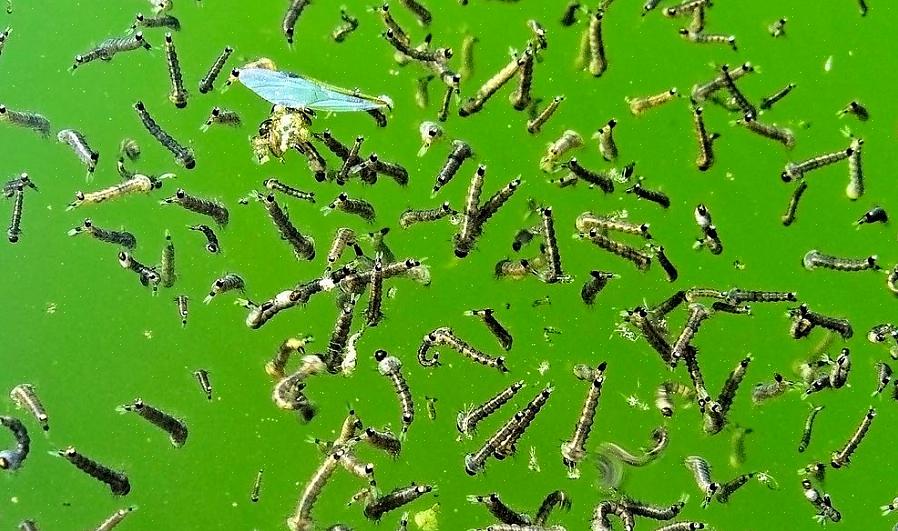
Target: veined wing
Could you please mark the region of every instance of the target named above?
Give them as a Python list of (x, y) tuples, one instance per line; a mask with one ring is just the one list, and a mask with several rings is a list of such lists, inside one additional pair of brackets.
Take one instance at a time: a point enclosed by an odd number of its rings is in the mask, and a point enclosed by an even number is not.
[(343, 112), (364, 111), (386, 107), (390, 109), (391, 103), (388, 99), (369, 96), (339, 88), (291, 73), (255, 68), (246, 68), (239, 71), (238, 80), (269, 103), (295, 108), (306, 108), (321, 111)]

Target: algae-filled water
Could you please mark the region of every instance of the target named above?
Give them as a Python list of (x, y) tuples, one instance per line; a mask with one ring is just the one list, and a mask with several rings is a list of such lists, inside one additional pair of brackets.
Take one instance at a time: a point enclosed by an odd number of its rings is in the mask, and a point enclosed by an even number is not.
[[(390, 9), (415, 45), (432, 32), (434, 47), (453, 47), (449, 68), (458, 70), (465, 35), (476, 36), (473, 70), (460, 84), (463, 103), (533, 37), (526, 21), (539, 20), (549, 40), (534, 67), (533, 97), (566, 99), (538, 135), (526, 132), (527, 114), (509, 106), (514, 79), (473, 116), (461, 118), (454, 100), (442, 139), (419, 159), (419, 123), (435, 119), (445, 86), (435, 78), (426, 109), (415, 104), (416, 81), (430, 72), (420, 64), (397, 65), (379, 16), (367, 2), (344, 2), (360, 26), (340, 44), (330, 34), (340, 22), (340, 3), (316, 0), (299, 16), (292, 50), (280, 29), (287, 2), (175, 1), (172, 12), (183, 28), (173, 34), (190, 100), (183, 110), (171, 104), (162, 29), (143, 29), (152, 51), (133, 50), (68, 71), (74, 57), (109, 37), (122, 36), (139, 10), (149, 14), (153, 6), (139, 0), (109, 2), (12, 0), (12, 13), (0, 12), (0, 28), (11, 27), (0, 56), (0, 104), (45, 115), (53, 126), (48, 138), (0, 120), (0, 172), (5, 180), (26, 171), (40, 191), (25, 189), (19, 242), (2, 246), (3, 340), (0, 390), (31, 383), (51, 416), (46, 434), (30, 414), (4, 399), (0, 412), (23, 420), (32, 448), (19, 470), (0, 472), (0, 527), (9, 529), (30, 518), (42, 529), (93, 529), (116, 509), (135, 507), (120, 529), (285, 529), (301, 491), (325, 458), (309, 439), (333, 440), (351, 407), (366, 426), (401, 430), (400, 407), (390, 381), (379, 373), (372, 354), (380, 348), (401, 359), (417, 413), (396, 459), (361, 442), (352, 450), (362, 462), (372, 461), (381, 494), (417, 481), (435, 490), (374, 524), (350, 498), (366, 483), (338, 468), (312, 510), (315, 530), (342, 523), (353, 529), (395, 529), (403, 510), (414, 516), (435, 506), (439, 530), (486, 528), (496, 520), (467, 495), (497, 493), (509, 506), (532, 514), (550, 491), (564, 490), (572, 507), (554, 511), (547, 524), (587, 530), (598, 502), (627, 496), (665, 507), (688, 495), (677, 521), (697, 521), (719, 530), (815, 529), (817, 508), (806, 500), (797, 470), (817, 460), (826, 464), (825, 481), (812, 483), (841, 514), (840, 529), (891, 529), (898, 517), (879, 514), (898, 492), (893, 470), (896, 411), (892, 383), (877, 397), (876, 362), (890, 362), (888, 343), (870, 343), (866, 331), (893, 318), (895, 301), (885, 279), (898, 259), (894, 225), (854, 223), (876, 204), (893, 214), (896, 135), (895, 56), (889, 51), (898, 27), (898, 7), (874, 0), (864, 17), (855, 2), (717, 2), (706, 12), (706, 33), (735, 34), (738, 52), (723, 44), (691, 42), (677, 33), (691, 18), (666, 18), (659, 8), (643, 16), (639, 1), (608, 1), (602, 29), (609, 68), (598, 78), (574, 67), (579, 43), (591, 16), (581, 11), (573, 27), (560, 24), (566, 1), (428, 0), (434, 22), (424, 29), (398, 1)], [(384, 319), (358, 340), (358, 366), (351, 376), (313, 375), (302, 392), (318, 409), (310, 423), (272, 403), (273, 380), (263, 368), (286, 338), (314, 335), (307, 353), (325, 352), (338, 312), (335, 290), (319, 294), (252, 331), (236, 297), (261, 302), (323, 274), (329, 243), (340, 226), (362, 234), (389, 227), (385, 241), (398, 259), (422, 259), (433, 281), (427, 286), (402, 276), (385, 280)], [(376, 184), (317, 182), (297, 151), (259, 166), (248, 143), (271, 106), (239, 83), (221, 93), (228, 69), (268, 56), (278, 68), (394, 100), (386, 129), (363, 113), (318, 114), (311, 125), (349, 144), (358, 134), (365, 138), (361, 152), (399, 163), (411, 174), (406, 187), (383, 175)], [(656, 388), (667, 380), (693, 386), (683, 362), (671, 371), (634, 327), (625, 338), (620, 312), (660, 301), (690, 287), (792, 291), (813, 311), (849, 319), (855, 334), (846, 341), (815, 326), (806, 339), (792, 340), (787, 310), (800, 303), (751, 303), (751, 316), (715, 312), (692, 339), (709, 393), (716, 398), (727, 376), (748, 353), (753, 356), (721, 433), (706, 435), (698, 405), (677, 397), (674, 417), (665, 419), (654, 406)], [(707, 129), (720, 134), (709, 171), (696, 170), (697, 143), (687, 95), (692, 87), (749, 60), (757, 70), (736, 83), (754, 105), (791, 82), (797, 87), (757, 120), (790, 128), (797, 139), (792, 150), (732, 123), (741, 115), (709, 101), (703, 105)], [(468, 258), (455, 258), (450, 220), (399, 228), (398, 217), (407, 208), (433, 208), (445, 201), (461, 212), (476, 164), (487, 165), (482, 201), (519, 175), (523, 184), (487, 223)], [(656, 259), (647, 272), (575, 235), (574, 219), (586, 210), (646, 224), (680, 273), (669, 283)], [(539, 257), (542, 235), (516, 254), (510, 246), (517, 230), (540, 223), (528, 206), (530, 200), (553, 209), (562, 268), (573, 281), (548, 284), (531, 274), (520, 280), (494, 278), (497, 261)], [(570, 154), (591, 170), (618, 168), (636, 160), (634, 180), (607, 194), (583, 182), (561, 189), (538, 166), (548, 144), (569, 128), (582, 134), (586, 145)], [(176, 283), (155, 295), (117, 262), (118, 247), (66, 232), (89, 216), (97, 227), (128, 230), (138, 238), (133, 257), (157, 265), (168, 230), (176, 248)], [(845, 129), (862, 139), (866, 194), (854, 201), (846, 199), (847, 161), (806, 173), (807, 188), (791, 227), (780, 222), (796, 184), (779, 179), (785, 165), (849, 147)], [(258, 201), (238, 202), (270, 176), (317, 196), (315, 205), (278, 195), (297, 228), (315, 239), (316, 259), (298, 262)], [(119, 142), (136, 138), (143, 155), (127, 167), (151, 175), (174, 172), (158, 191), (65, 211), (77, 192), (115, 185)], [(467, 476), (463, 461), (547, 384), (555, 391), (517, 444), (516, 456), (488, 462), (477, 476)], [(577, 480), (569, 478), (559, 447), (570, 438), (591, 383), (574, 378), (574, 365), (607, 363), (600, 401)], [(601, 488), (597, 450), (610, 441), (637, 453), (663, 425), (670, 443), (650, 465), (625, 468), (617, 492)], [(441, 366), (422, 367), (415, 356), (424, 334), (442, 325), (490, 356), (505, 355), (508, 374), (475, 363), (440, 345)], [(853, 365), (846, 385), (801, 398), (806, 389), (795, 369), (818, 352), (835, 357), (849, 347)], [(719, 483), (749, 472), (767, 473), (776, 483), (751, 480), (726, 502), (707, 506), (683, 459), (705, 457)], [(457, 439), (456, 414), (521, 379), (527, 384), (508, 405), (482, 422), (474, 439)], [(52, 452), (70, 446), (129, 477), (132, 492), (120, 498)], [(190, 435), (181, 449), (145, 420), (117, 409), (138, 397), (186, 422)], [(160, 125), (195, 152), (196, 169), (186, 170), (146, 132), (132, 107), (140, 99)], [(811, 249), (847, 259), (876, 255), (883, 270), (851, 272), (803, 268), (802, 257)], [(179, 189), (226, 205), (231, 219), (227, 226), (161, 201)], [(54, 136), (64, 128), (78, 129), (101, 155), (91, 183), (86, 183), (84, 164)], [(455, 138), (466, 141), (476, 154), (433, 199), (430, 190)], [(708, 207), (724, 248), (720, 255), (692, 247), (701, 234), (692, 213), (700, 202)], [(870, 405), (877, 415), (848, 466), (832, 469), (830, 459), (850, 439)], [(375, 206), (375, 223), (341, 212), (320, 212), (342, 190)], [(480, 320), (463, 313), (489, 307), (514, 337), (506, 354)], [(225, 45), (236, 49), (212, 93), (200, 94), (196, 85)], [(776, 372), (797, 384), (783, 395), (755, 406), (750, 396), (755, 383), (772, 382)], [(635, 117), (624, 99), (657, 94), (673, 87), (684, 96)], [(605, 163), (590, 135), (613, 117), (619, 158)], [(245, 295), (225, 293), (202, 305), (212, 281), (230, 271), (246, 279)], [(616, 273), (591, 308), (581, 301), (580, 290), (592, 269)], [(243, 126), (200, 129), (215, 105), (238, 112)], [(637, 178), (670, 197), (669, 209), (624, 192)], [(822, 406), (807, 451), (796, 451), (811, 406)], [(201, 222), (215, 228), (222, 252), (209, 254), (202, 234), (186, 229)], [(677, 340), (689, 312), (683, 305), (668, 316), (669, 342)], [(869, 109), (869, 121), (836, 113), (854, 99)], [(208, 401), (192, 375), (200, 367), (209, 371), (214, 397)], [(733, 454), (733, 433), (748, 429), (742, 462)], [(190, 297), (188, 324), (182, 328), (174, 297)], [(351, 333), (361, 330), (368, 294), (359, 298)], [(259, 502), (249, 500), (258, 469), (264, 469)], [(767, 26), (786, 17), (785, 36), (772, 38)], [(640, 236), (610, 233), (613, 238), (642, 249)], [(665, 524), (637, 516), (637, 529), (654, 529)], [(340, 168), (336, 158), (318, 143), (331, 169)], [(429, 418), (425, 396), (435, 398), (436, 419)], [(2, 448), (15, 448), (14, 438), (3, 429)], [(373, 258), (372, 244), (360, 237), (360, 249)]]

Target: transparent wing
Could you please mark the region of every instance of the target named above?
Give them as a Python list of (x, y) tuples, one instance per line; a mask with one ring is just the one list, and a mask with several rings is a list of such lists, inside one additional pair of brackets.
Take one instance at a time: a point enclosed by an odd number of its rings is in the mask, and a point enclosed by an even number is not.
[(321, 111), (344, 112), (363, 111), (391, 106), (386, 100), (355, 93), (290, 73), (254, 68), (240, 69), (238, 80), (269, 103), (295, 108), (306, 108)]

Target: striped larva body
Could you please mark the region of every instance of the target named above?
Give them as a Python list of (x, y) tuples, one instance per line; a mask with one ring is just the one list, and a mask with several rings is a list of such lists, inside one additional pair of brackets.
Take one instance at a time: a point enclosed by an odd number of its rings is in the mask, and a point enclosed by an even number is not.
[(324, 459), (306, 484), (299, 498), (294, 514), (287, 519), (287, 527), (292, 531), (311, 531), (315, 529), (315, 524), (311, 512), (324, 487), (333, 475), (346, 451), (342, 446), (336, 446)]
[(522, 512), (514, 510), (501, 500), (497, 493), (493, 492), (488, 495), (471, 495), (467, 496), (467, 501), (473, 504), (482, 504), (489, 512), (496, 519), (503, 524), (514, 526), (518, 529), (531, 524), (531, 518), (526, 514)]
[(577, 158), (573, 158), (563, 165), (572, 172), (576, 177), (585, 181), (593, 186), (598, 186), (604, 193), (610, 193), (614, 191), (614, 182), (607, 172), (599, 172), (591, 170), (581, 165)]
[(701, 171), (706, 171), (711, 168), (714, 162), (713, 144), (711, 135), (707, 131), (704, 120), (703, 109), (701, 106), (692, 106), (693, 126), (695, 132), (698, 140), (699, 149), (696, 161), (697, 168)]
[(229, 273), (213, 281), (209, 293), (203, 301), (206, 304), (210, 303), (214, 297), (222, 293), (235, 290), (243, 291), (245, 287), (245, 281), (238, 275), (233, 273)]
[(454, 178), (464, 161), (474, 155), (473, 151), (469, 145), (463, 141), (459, 140), (454, 140), (452, 144), (452, 149), (445, 163), (438, 173), (432, 191), (432, 195), (434, 195)]
[(786, 211), (781, 218), (781, 220), (784, 226), (790, 226), (795, 221), (799, 204), (802, 197), (808, 186), (807, 181), (802, 179), (797, 184), (791, 195)]
[(79, 452), (73, 447), (70, 446), (62, 450), (58, 450), (57, 454), (65, 459), (77, 468), (86, 474), (99, 481), (106, 484), (114, 495), (121, 496), (127, 495), (131, 491), (131, 487), (128, 477), (122, 472), (117, 471), (107, 467), (85, 456)]
[(213, 390), (209, 374), (207, 370), (200, 368), (193, 373), (201, 390), (208, 400), (212, 401), (213, 394)]
[(211, 110), (209, 117), (201, 128), (204, 133), (214, 124), (219, 124), (234, 127), (240, 127), (241, 123), (241, 120), (238, 114), (234, 111), (221, 108), (217, 106)]
[(845, 149), (837, 151), (822, 154), (798, 163), (787, 163), (781, 175), (781, 179), (785, 182), (787, 182), (804, 177), (806, 173), (837, 163), (850, 157), (854, 149), (850, 147)]
[(374, 207), (366, 201), (359, 199), (351, 198), (345, 193), (340, 193), (326, 208), (326, 212), (333, 210), (338, 210), (342, 212), (358, 216), (369, 223), (373, 223), (375, 216)]
[(217, 79), (234, 49), (230, 46), (226, 46), (217, 57), (199, 83), (199, 92), (203, 94), (210, 92), (214, 87), (215, 80)]
[(574, 468), (585, 457), (587, 440), (591, 431), (598, 406), (604, 380), (604, 373), (607, 366), (607, 362), (602, 362), (598, 366), (585, 399), (571, 438), (561, 444), (561, 453), (565, 467)]
[(560, 137), (548, 145), (547, 151), (540, 161), (539, 166), (545, 172), (549, 172), (553, 171), (561, 158), (570, 151), (581, 148), (585, 143), (581, 135), (575, 131), (570, 129), (564, 131)]
[(485, 309), (465, 311), (465, 316), (472, 316), (479, 317), (484, 323), (493, 336), (496, 338), (502, 348), (507, 351), (511, 349), (513, 342), (513, 338), (509, 331), (496, 319), (493, 308), (487, 308)]
[(157, 15), (150, 16), (146, 16), (142, 13), (138, 13), (135, 18), (135, 22), (131, 25), (131, 30), (135, 30), (139, 27), (148, 28), (167, 28), (173, 31), (180, 31), (181, 27), (180, 21), (175, 17), (171, 15), (162, 13)]
[(736, 39), (734, 35), (714, 34), (706, 33), (688, 28), (682, 28), (678, 31), (682, 37), (690, 42), (702, 44), (723, 44), (728, 46), (735, 51), (737, 50)]
[(580, 296), (584, 303), (588, 305), (594, 304), (597, 296), (605, 287), (609, 280), (618, 277), (613, 273), (605, 272), (596, 270), (592, 270), (589, 277), (582, 287)]
[(647, 465), (657, 459), (667, 446), (669, 442), (668, 433), (666, 428), (660, 427), (652, 431), (653, 446), (647, 449), (637, 456), (614, 443), (603, 443), (601, 448), (604, 453), (612, 456), (624, 463), (633, 466), (639, 467)]
[(48, 119), (37, 113), (26, 111), (18, 111), (8, 108), (6, 105), (0, 104), (0, 123), (5, 122), (21, 127), (25, 127), (34, 130), (44, 137), (48, 137), (50, 133), (50, 123)]
[(711, 471), (709, 463), (703, 458), (698, 456), (690, 456), (685, 458), (684, 463), (687, 468), (692, 472), (695, 481), (699, 488), (705, 496), (702, 505), (704, 508), (710, 503), (711, 497), (720, 489), (720, 484), (712, 481), (711, 476)]
[(673, 360), (681, 359), (684, 355), (685, 351), (698, 331), (701, 325), (711, 314), (707, 307), (698, 303), (693, 303), (688, 306), (689, 311), (689, 315), (683, 329), (671, 348), (671, 356)]
[(218, 254), (221, 250), (218, 238), (213, 229), (207, 225), (202, 224), (201, 224), (187, 226), (189, 230), (202, 233), (206, 239), (205, 249), (210, 253), (214, 254)]
[(869, 430), (876, 415), (876, 410), (871, 407), (867, 411), (858, 427), (843, 447), (832, 454), (831, 465), (833, 468), (837, 469), (849, 464), (850, 460)]
[(518, 85), (510, 95), (509, 100), (515, 110), (522, 111), (528, 108), (532, 101), (531, 90), (533, 78), (533, 73), (535, 61), (535, 53), (532, 46), (528, 46), (522, 56), (522, 62), (518, 76)]
[(806, 419), (798, 447), (798, 452), (801, 453), (807, 449), (811, 441), (812, 434), (814, 423), (818, 414), (824, 409), (824, 405), (811, 408)]
[(292, 45), (294, 41), (294, 35), (296, 23), (304, 10), (311, 4), (311, 0), (290, 0), (290, 5), (289, 5), (282, 21), (282, 30), (286, 38), (288, 45)]
[[(703, 84), (694, 86), (691, 93), (692, 98), (697, 101), (704, 101), (720, 90), (724, 89), (726, 84), (723, 74), (718, 74), (715, 78), (708, 82)], [(747, 62), (729, 71), (730, 78), (734, 81), (746, 75), (755, 71), (754, 65)]]
[(562, 95), (553, 98), (541, 112), (527, 122), (527, 131), (531, 134), (538, 134), (542, 128), (554, 114), (562, 102), (566, 98)]
[(125, 508), (116, 511), (99, 524), (95, 531), (110, 531), (115, 528), (129, 515), (137, 508), (133, 506)]
[(182, 447), (186, 442), (189, 433), (186, 424), (173, 416), (145, 403), (139, 398), (132, 403), (121, 406), (124, 411), (129, 412), (134, 412), (147, 421), (166, 432), (169, 436), (171, 444), (177, 448)]
[(588, 37), (588, 53), (589, 59), (587, 65), (587, 70), (592, 76), (599, 77), (607, 70), (608, 65), (605, 51), (602, 27), (604, 13), (603, 9), (597, 9), (595, 13), (591, 15), (587, 31)]
[(226, 207), (210, 200), (200, 198), (189, 194), (184, 189), (178, 188), (175, 195), (162, 200), (160, 204), (176, 204), (192, 212), (210, 217), (220, 226), (227, 226), (229, 219), (229, 213)]
[(22, 467), (26, 458), (30, 452), (31, 440), (23, 423), (19, 419), (9, 416), (0, 416), (0, 424), (10, 431), (15, 440), (15, 446), (10, 449), (0, 450), (0, 470), (15, 471)]
[[(305, 355), (305, 345), (315, 340), (312, 336), (306, 336), (301, 338), (287, 338), (281, 344), (272, 360), (268, 361), (265, 366), (266, 373), (278, 380), (285, 378), (285, 369), (291, 355), (295, 354)], [(314, 360), (309, 361), (314, 363)]]
[(73, 236), (80, 234), (87, 234), (96, 239), (107, 243), (111, 243), (127, 249), (133, 249), (137, 244), (136, 238), (132, 233), (125, 231), (119, 231), (101, 228), (94, 225), (91, 219), (88, 218), (83, 221), (82, 225), (69, 230), (67, 234)]
[(60, 130), (57, 136), (58, 141), (71, 147), (78, 158), (87, 168), (88, 176), (92, 175), (95, 170), (100, 155), (89, 146), (83, 134), (78, 131), (71, 129)]
[(353, 294), (340, 306), (340, 310), (335, 320), (333, 328), (327, 345), (325, 361), (329, 372), (333, 374), (339, 372), (345, 357), (345, 352), (354, 316), (354, 312), (358, 299), (358, 294)]
[(373, 500), (365, 506), (364, 513), (365, 517), (371, 520), (379, 521), (384, 514), (402, 507), (414, 501), (424, 495), (432, 491), (434, 487), (430, 485), (417, 485), (413, 483), (411, 485), (397, 488), (390, 492)]
[(758, 121), (752, 114), (745, 114), (742, 120), (738, 120), (736, 123), (743, 126), (750, 131), (761, 136), (771, 139), (780, 143), (788, 149), (792, 149), (795, 144), (795, 139), (791, 130), (771, 124)]
[(775, 104), (791, 93), (797, 85), (794, 83), (789, 83), (784, 87), (768, 97), (763, 98), (758, 107), (763, 110), (768, 110)]
[(383, 310), (383, 300), (384, 296), (383, 285), (383, 264), (382, 257), (379, 253), (375, 257), (370, 284), (368, 304), (365, 310), (366, 327), (376, 327), (384, 317)]
[(505, 440), (513, 433), (524, 416), (524, 411), (518, 411), (489, 438), (487, 439), (475, 453), (467, 454), (464, 459), (464, 467), (465, 471), (469, 476), (473, 476), (484, 469), (487, 460)]
[[(460, 117), (466, 117), (478, 112), (482, 109), (486, 102), (518, 73), (525, 60), (523, 57), (519, 57), (515, 54), (508, 63), (482, 85), (473, 96), (460, 106), (458, 113)], [(533, 54), (532, 48), (529, 44), (525, 53)]]
[(390, 380), (399, 399), (402, 413), (402, 433), (407, 433), (410, 426), (413, 421), (415, 416), (413, 399), (407, 382), (401, 370), (402, 365), (398, 358), (388, 355), (386, 351), (382, 350), (377, 350), (374, 355), (375, 360), (378, 364), (378, 372)]
[(679, 97), (678, 90), (674, 87), (662, 93), (645, 97), (637, 98), (630, 98), (626, 100), (633, 115), (638, 116), (649, 110), (657, 107), (674, 100)]
[(293, 253), (297, 260), (313, 260), (315, 256), (315, 243), (311, 236), (303, 235), (293, 224), (290, 220), (286, 210), (279, 205), (276, 201), (273, 192), (266, 195), (259, 194), (258, 198), (263, 204), (269, 216), (276, 228), (281, 238), (291, 245), (293, 249)]
[(173, 41), (171, 32), (165, 34), (164, 47), (164, 52), (168, 68), (170, 84), (169, 99), (177, 108), (182, 109), (187, 106), (188, 94), (184, 86), (180, 63), (175, 45)]
[(862, 156), (863, 139), (857, 138), (853, 138), (850, 145), (851, 153), (848, 159), (849, 182), (845, 191), (847, 197), (852, 200), (858, 200), (864, 193), (864, 180), (861, 155)]
[(633, 247), (615, 240), (613, 240), (600, 233), (597, 229), (593, 228), (586, 234), (581, 233), (579, 238), (586, 239), (599, 247), (633, 263), (639, 271), (645, 271), (651, 266), (651, 257), (647, 254)]
[(49, 431), (49, 417), (46, 410), (31, 384), (20, 384), (13, 387), (10, 393), (10, 397), (19, 408), (26, 410), (38, 421), (44, 431)]
[(493, 456), (500, 460), (516, 453), (516, 444), (524, 434), (548, 401), (554, 391), (554, 387), (550, 384), (537, 394), (521, 411), (522, 415), (517, 423), (511, 431), (493, 450)]
[(163, 130), (147, 111), (142, 101), (138, 101), (134, 104), (134, 108), (141, 122), (150, 134), (165, 148), (173, 154), (176, 162), (189, 170), (195, 168), (196, 162), (193, 152), (189, 149), (184, 147), (176, 141), (173, 137)]
[(143, 264), (136, 259), (128, 251), (121, 251), (118, 255), (119, 263), (122, 267), (131, 271), (138, 275), (138, 279), (143, 286), (152, 286), (154, 293), (161, 281), (161, 277), (155, 267), (150, 267)]
[(175, 266), (175, 249), (172, 238), (170, 233), (166, 230), (165, 237), (165, 244), (162, 251), (160, 267), (160, 280), (163, 287), (169, 288), (173, 286), (177, 278)]
[(288, 185), (275, 178), (270, 178), (263, 181), (263, 186), (268, 190), (278, 192), (287, 196), (312, 203), (315, 203), (315, 193), (303, 191)]
[(476, 431), (476, 427), (478, 423), (498, 410), (506, 403), (511, 400), (524, 385), (524, 381), (519, 381), (504, 389), (486, 401), (482, 404), (465, 411), (460, 412), (457, 417), (456, 426), (459, 432), (466, 435), (471, 435)]
[(400, 215), (399, 222), (400, 227), (406, 229), (417, 223), (427, 223), (434, 222), (449, 216), (453, 216), (459, 214), (450, 206), (449, 202), (445, 202), (437, 208), (419, 210), (409, 209), (405, 211)]
[(626, 193), (631, 193), (640, 199), (650, 201), (657, 204), (663, 208), (669, 208), (670, 204), (670, 200), (668, 196), (659, 190), (648, 189), (642, 186), (641, 182), (638, 182), (625, 190)]
[(802, 259), (803, 266), (808, 270), (813, 270), (819, 268), (831, 269), (837, 271), (852, 272), (868, 270), (877, 270), (881, 268), (877, 263), (877, 256), (873, 255), (863, 258), (843, 258), (824, 254), (815, 249), (807, 252)]

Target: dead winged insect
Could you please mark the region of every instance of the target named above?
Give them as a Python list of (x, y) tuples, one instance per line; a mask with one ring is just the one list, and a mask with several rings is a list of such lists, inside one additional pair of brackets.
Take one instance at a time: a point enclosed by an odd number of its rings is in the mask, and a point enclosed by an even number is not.
[(89, 217), (83, 221), (82, 225), (69, 230), (67, 234), (73, 236), (84, 233), (88, 234), (97, 240), (118, 245), (127, 249), (133, 249), (137, 242), (135, 237), (131, 232), (105, 229), (95, 226)]
[(221, 226), (227, 226), (229, 219), (229, 213), (227, 208), (215, 202), (189, 195), (184, 189), (179, 188), (174, 196), (169, 197), (161, 201), (161, 204), (176, 204), (190, 211), (210, 217)]
[(133, 106), (139, 118), (146, 129), (159, 143), (173, 154), (176, 162), (189, 170), (195, 168), (196, 164), (195, 158), (192, 150), (185, 148), (159, 126), (146, 109), (142, 101), (137, 101)]
[(513, 338), (509, 331), (496, 319), (493, 308), (485, 308), (487, 309), (472, 310), (466, 311), (463, 315), (478, 317), (482, 320), (489, 330), (497, 340), (502, 348), (507, 351), (512, 348)]
[(225, 64), (234, 50), (231, 46), (226, 46), (215, 60), (201, 80), (199, 84), (199, 92), (204, 94), (211, 91), (214, 87), (214, 82), (220, 74)]

